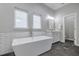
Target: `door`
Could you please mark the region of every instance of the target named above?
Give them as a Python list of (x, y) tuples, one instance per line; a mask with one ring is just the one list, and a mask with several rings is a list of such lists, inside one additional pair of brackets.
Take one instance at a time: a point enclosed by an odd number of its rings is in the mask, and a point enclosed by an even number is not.
[(64, 35), (64, 42), (65, 40), (65, 39), (75, 41), (76, 37), (76, 13), (74, 13), (64, 16), (64, 23), (63, 21), (64, 27), (63, 25), (64, 29), (63, 27), (64, 33), (63, 32)]

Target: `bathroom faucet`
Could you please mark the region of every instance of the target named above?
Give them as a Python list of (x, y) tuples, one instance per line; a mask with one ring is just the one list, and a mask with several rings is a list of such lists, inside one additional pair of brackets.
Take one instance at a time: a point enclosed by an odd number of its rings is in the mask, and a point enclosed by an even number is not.
[(30, 32), (31, 38), (32, 36), (32, 32)]
[(32, 38), (32, 30), (30, 30), (30, 35)]

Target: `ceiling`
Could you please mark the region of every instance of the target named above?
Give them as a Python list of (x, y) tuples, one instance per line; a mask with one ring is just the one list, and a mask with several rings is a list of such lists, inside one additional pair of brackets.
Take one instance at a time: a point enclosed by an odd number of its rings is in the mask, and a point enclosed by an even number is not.
[(54, 10), (56, 10), (64, 6), (70, 4), (68, 3), (44, 3), (45, 5), (53, 9)]

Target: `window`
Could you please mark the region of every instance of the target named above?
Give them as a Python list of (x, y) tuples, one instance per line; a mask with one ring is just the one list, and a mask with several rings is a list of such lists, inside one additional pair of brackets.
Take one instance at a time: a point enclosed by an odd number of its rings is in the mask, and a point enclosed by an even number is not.
[(37, 15), (33, 15), (33, 29), (41, 29), (41, 17)]
[(21, 10), (15, 10), (15, 28), (28, 28), (28, 14), (25, 12)]

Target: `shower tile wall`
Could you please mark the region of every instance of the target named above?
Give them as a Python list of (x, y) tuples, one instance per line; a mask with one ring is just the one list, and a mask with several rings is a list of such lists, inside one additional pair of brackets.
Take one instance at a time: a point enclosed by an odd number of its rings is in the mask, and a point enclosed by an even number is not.
[(32, 31), (32, 36), (35, 36), (46, 35), (45, 32), (41, 31), (34, 31), (33, 33)]
[(4, 54), (5, 53), (11, 52), (12, 50), (11, 46), (12, 47), (11, 45), (12, 43), (12, 39), (11, 35), (12, 37), (11, 33), (0, 33), (0, 55)]

